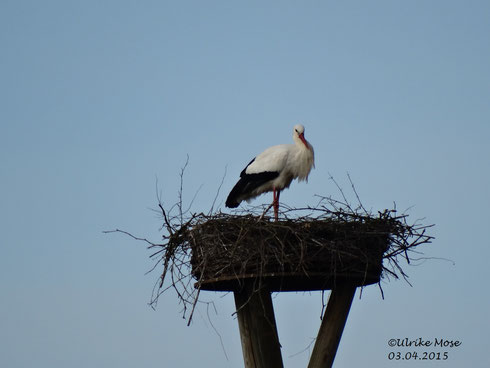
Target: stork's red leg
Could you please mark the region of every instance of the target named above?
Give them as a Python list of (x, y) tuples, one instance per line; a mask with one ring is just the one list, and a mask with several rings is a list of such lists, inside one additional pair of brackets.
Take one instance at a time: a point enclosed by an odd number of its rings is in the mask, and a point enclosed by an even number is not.
[(278, 221), (278, 216), (279, 200), (280, 190), (277, 190), (276, 192), (276, 188), (273, 188), (273, 203), (274, 211), (275, 221)]

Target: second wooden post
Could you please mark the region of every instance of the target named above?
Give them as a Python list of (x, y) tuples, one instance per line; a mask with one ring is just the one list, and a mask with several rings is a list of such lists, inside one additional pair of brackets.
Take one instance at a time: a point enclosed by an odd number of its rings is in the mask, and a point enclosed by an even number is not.
[(354, 295), (356, 290), (356, 286), (347, 284), (340, 284), (332, 289), (327, 306), (309, 363), (308, 368), (328, 368), (332, 367), (333, 363), (341, 338), (343, 331), (350, 309)]

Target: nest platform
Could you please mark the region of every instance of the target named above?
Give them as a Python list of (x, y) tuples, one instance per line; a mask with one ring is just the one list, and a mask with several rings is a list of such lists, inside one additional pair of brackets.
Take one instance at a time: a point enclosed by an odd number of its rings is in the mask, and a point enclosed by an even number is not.
[(401, 260), (410, 263), (409, 255), (414, 253), (419, 261), (422, 253), (414, 248), (430, 242), (433, 238), (425, 233), (433, 225), (407, 224), (407, 214), (399, 215), (395, 209), (369, 213), (346, 206), (342, 209), (328, 198), (324, 201), (335, 209), (322, 205), (300, 209), (293, 208), (284, 210), (279, 222), (263, 216), (263, 208), (251, 213), (241, 214), (214, 213), (210, 214), (191, 214), (185, 217), (183, 213), (174, 214), (167, 212), (159, 205), (164, 222), (163, 228), (167, 231), (162, 243), (154, 243), (116, 229), (148, 244), (148, 248), (155, 250), (151, 257), (157, 259), (154, 268), (162, 264), (163, 270), (155, 286), (150, 305), (155, 306), (159, 297), (169, 289), (174, 290), (183, 306), (183, 315), (189, 312), (189, 324), (202, 290), (242, 292), (244, 288), (265, 289), (272, 291), (307, 291), (335, 289), (340, 284), (355, 287), (373, 284), (385, 278), (404, 279), (408, 282), (408, 278), (401, 265)]
[(227, 216), (208, 220), (195, 225), (190, 231), (189, 238), (192, 252), (191, 263), (193, 276), (197, 281), (196, 286), (202, 290), (225, 291), (239, 291), (248, 283), (252, 282), (271, 291), (307, 291), (332, 289), (338, 283), (356, 286), (364, 286), (379, 282), (383, 269), (383, 258), (390, 245), (393, 233), (397, 231), (396, 222), (391, 218), (357, 218), (350, 221), (341, 221), (337, 218), (288, 220), (274, 222), (261, 219), (257, 216)]

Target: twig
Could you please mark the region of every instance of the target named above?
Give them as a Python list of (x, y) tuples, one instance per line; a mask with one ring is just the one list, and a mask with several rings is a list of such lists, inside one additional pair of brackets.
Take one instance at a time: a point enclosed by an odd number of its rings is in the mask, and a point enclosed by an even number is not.
[(214, 207), (216, 203), (218, 197), (223, 184), (227, 173), (227, 166), (225, 166), (224, 173), (221, 179), (221, 181), (216, 192), (216, 194), (213, 200), (210, 210), (209, 209), (208, 215), (211, 215), (214, 211)]

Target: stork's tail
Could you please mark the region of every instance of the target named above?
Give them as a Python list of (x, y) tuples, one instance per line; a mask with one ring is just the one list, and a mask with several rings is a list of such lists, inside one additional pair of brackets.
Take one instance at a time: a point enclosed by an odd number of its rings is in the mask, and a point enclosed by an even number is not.
[(246, 186), (246, 182), (245, 182), (242, 177), (233, 188), (229, 194), (225, 203), (226, 207), (230, 208), (234, 208), (238, 207), (241, 201), (238, 198), (243, 192)]

